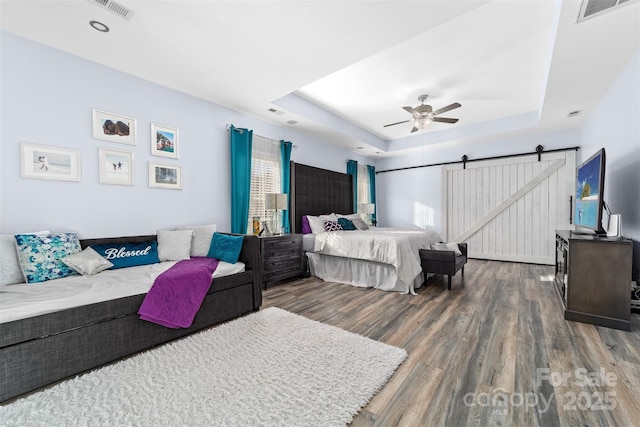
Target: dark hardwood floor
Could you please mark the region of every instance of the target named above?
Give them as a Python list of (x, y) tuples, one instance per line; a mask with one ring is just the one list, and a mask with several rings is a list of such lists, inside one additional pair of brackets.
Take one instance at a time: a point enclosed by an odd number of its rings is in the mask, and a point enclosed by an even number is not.
[(352, 421), (352, 426), (568, 426), (640, 426), (640, 314), (632, 314), (632, 333), (564, 320), (559, 299), (552, 281), (554, 267), (492, 261), (470, 260), (465, 268), (465, 277), (461, 279), (460, 273), (453, 278), (451, 291), (447, 290), (446, 277), (435, 276), (413, 296), (323, 282), (315, 278), (295, 280), (274, 286), (265, 291), (263, 308), (274, 306), (405, 349), (409, 355), (386, 385)]

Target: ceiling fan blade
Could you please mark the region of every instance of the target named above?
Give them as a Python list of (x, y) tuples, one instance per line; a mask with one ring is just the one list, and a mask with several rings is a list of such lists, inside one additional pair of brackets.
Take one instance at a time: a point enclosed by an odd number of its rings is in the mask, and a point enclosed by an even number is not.
[(432, 120), (435, 122), (451, 123), (452, 124), (456, 123), (460, 119), (438, 117), (434, 117)]
[(461, 104), (457, 103), (454, 103), (439, 109), (435, 111), (433, 111), (433, 114), (436, 115), (461, 107)]
[(409, 122), (411, 120), (404, 120), (406, 121), (402, 121), (398, 122), (385, 125), (382, 127), (387, 127), (396, 125)]
[(411, 133), (413, 133), (419, 130), (418, 128), (414, 126), (411, 131)]
[(415, 117), (417, 117), (421, 114), (419, 112), (414, 109), (415, 108), (408, 106), (404, 106), (406, 107), (402, 107), (403, 109), (411, 114)]

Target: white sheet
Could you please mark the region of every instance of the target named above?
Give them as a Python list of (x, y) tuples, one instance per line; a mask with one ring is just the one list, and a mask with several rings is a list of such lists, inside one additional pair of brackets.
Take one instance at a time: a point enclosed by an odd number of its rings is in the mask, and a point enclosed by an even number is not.
[[(40, 283), (8, 285), (0, 288), (0, 323), (12, 321), (94, 303), (135, 295), (148, 293), (156, 277), (177, 262), (163, 262), (161, 263), (105, 271), (93, 276), (82, 276), (76, 275)], [(245, 265), (240, 262), (232, 264), (221, 261), (211, 277), (221, 277), (239, 272), (245, 271)]]
[(400, 283), (392, 288), (398, 292), (415, 294), (415, 280), (421, 273), (419, 249), (427, 248), (433, 243), (442, 241), (441, 237), (435, 230), (429, 229), (409, 230), (393, 228), (377, 228), (360, 231), (348, 231), (326, 232), (315, 235), (314, 252), (333, 256), (358, 259), (393, 265)]
[(308, 234), (304, 234), (303, 237), (303, 251), (306, 252), (312, 252), (314, 251), (315, 239), (315, 235), (310, 233)]
[[(327, 282), (333, 282), (347, 284), (357, 287), (361, 287), (374, 288), (385, 291), (393, 291), (401, 293), (407, 293), (407, 287), (405, 283), (399, 280), (396, 270), (392, 265), (357, 259), (339, 257), (308, 252), (307, 254), (310, 274)], [(424, 282), (424, 278), (422, 272), (413, 280), (413, 290), (420, 288)]]

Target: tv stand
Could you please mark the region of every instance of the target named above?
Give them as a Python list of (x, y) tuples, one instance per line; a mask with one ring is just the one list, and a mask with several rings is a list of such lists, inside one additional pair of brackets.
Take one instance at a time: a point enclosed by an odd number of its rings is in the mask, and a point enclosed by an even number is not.
[(593, 234), (583, 234), (567, 230), (556, 230), (556, 250), (555, 283), (565, 310), (565, 319), (630, 331), (630, 290), (633, 246), (631, 240), (620, 238), (610, 238)]

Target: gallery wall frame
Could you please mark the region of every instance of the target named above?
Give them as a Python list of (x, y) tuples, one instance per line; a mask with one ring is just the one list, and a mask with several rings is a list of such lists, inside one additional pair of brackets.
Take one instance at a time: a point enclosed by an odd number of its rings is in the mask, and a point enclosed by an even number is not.
[(132, 145), (136, 145), (136, 136), (137, 120), (134, 118), (115, 113), (105, 111), (97, 109), (92, 109), (93, 131), (93, 138), (106, 141)]
[(134, 152), (121, 150), (117, 150), (104, 147), (99, 147), (99, 182), (102, 184), (129, 185), (134, 185)]
[(81, 181), (82, 164), (81, 159), (81, 150), (52, 146), (35, 144), (24, 142), (21, 145), (21, 176), (25, 178), (71, 181)]
[(151, 155), (179, 159), (179, 148), (180, 144), (179, 139), (179, 129), (154, 123), (151, 123)]
[(154, 162), (149, 162), (149, 187), (156, 188), (172, 189), (179, 190), (183, 188), (183, 182), (182, 167), (178, 165), (156, 163)]

